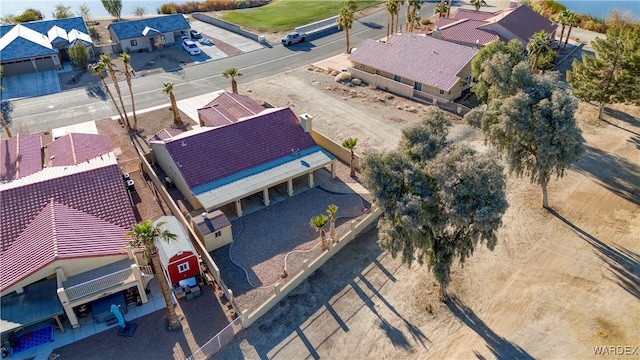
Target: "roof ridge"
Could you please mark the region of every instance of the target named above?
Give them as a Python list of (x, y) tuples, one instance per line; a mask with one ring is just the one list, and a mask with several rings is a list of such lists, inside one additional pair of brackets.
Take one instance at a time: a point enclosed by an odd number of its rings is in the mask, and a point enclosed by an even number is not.
[(53, 246), (54, 258), (58, 259), (58, 240), (56, 222), (55, 204), (56, 202), (54, 197), (51, 197), (50, 203), (46, 205), (50, 207), (51, 216), (52, 232), (52, 244)]
[(73, 163), (74, 165), (77, 164), (76, 152), (75, 150), (73, 138), (73, 133), (70, 133), (69, 136), (70, 145), (73, 158)]
[[(16, 169), (15, 178), (18, 179), (20, 178), (19, 173), (20, 175), (20, 162), (21, 156), (17, 156), (16, 161), (15, 167)], [(17, 134), (16, 137), (16, 154), (20, 154), (20, 134)]]

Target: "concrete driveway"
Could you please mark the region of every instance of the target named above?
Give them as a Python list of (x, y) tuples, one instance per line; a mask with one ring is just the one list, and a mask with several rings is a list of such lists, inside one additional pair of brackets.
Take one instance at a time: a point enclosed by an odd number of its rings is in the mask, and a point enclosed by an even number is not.
[(64, 69), (60, 71), (52, 70), (13, 76), (3, 77), (2, 82), (1, 100), (7, 100), (40, 96), (60, 92), (61, 88), (60, 80), (57, 74), (71, 71), (71, 64), (67, 62), (64, 65)]
[[(240, 35), (201, 21), (191, 17), (189, 20), (191, 27), (201, 33), (205, 37), (211, 39), (218, 47), (225, 48), (219, 45), (221, 41), (237, 49), (241, 52), (248, 52), (264, 48), (263, 46), (257, 42)], [(201, 45), (201, 49), (207, 47)]]

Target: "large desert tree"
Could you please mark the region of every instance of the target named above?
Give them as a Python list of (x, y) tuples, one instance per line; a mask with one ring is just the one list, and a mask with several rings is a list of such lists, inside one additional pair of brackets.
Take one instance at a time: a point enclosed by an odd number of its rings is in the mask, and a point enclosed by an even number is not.
[(238, 93), (237, 82), (236, 78), (242, 76), (243, 76), (243, 74), (239, 72), (238, 68), (232, 67), (231, 68), (227, 68), (222, 74), (225, 78), (230, 79), (231, 79), (232, 91), (235, 95), (236, 94)]
[(123, 100), (118, 80), (116, 75), (115, 68), (116, 66), (111, 59), (110, 55), (106, 54), (102, 54), (100, 57), (100, 62), (104, 67), (107, 71), (111, 79), (117, 94), (122, 111), (122, 113), (127, 131), (131, 131), (131, 125), (129, 121), (127, 113)]
[(434, 9), (434, 14), (439, 14), (439, 17), (445, 17), (445, 16), (447, 13), (447, 5), (445, 4), (445, 0), (441, 0), (440, 3), (436, 4), (435, 8)]
[(350, 151), (350, 176), (353, 177), (355, 176), (355, 155), (354, 150), (357, 145), (358, 139), (353, 137), (352, 137), (345, 139), (342, 144), (342, 146)]
[(124, 65), (124, 71), (127, 84), (131, 98), (132, 113), (134, 118), (133, 129), (137, 129), (137, 118), (135, 106), (134, 94), (132, 88), (132, 80), (130, 68), (131, 59), (129, 55), (125, 52), (123, 52), (120, 57), (120, 58)]
[(69, 48), (68, 53), (69, 57), (74, 66), (85, 69), (88, 64), (89, 60), (89, 54), (87, 49), (81, 41), (77, 41)]
[(69, 18), (74, 16), (74, 14), (70, 11), (71, 7), (67, 5), (60, 3), (55, 6), (55, 9), (53, 13), (53, 18), (58, 19)]
[(112, 101), (119, 115), (120, 121), (124, 125), (124, 117), (121, 110), (112, 93), (109, 87), (103, 74), (105, 70), (105, 66), (102, 62), (98, 62), (96, 65), (89, 66), (89, 70), (96, 76), (99, 78), (101, 83), (109, 97)]
[(350, 53), (349, 32), (353, 25), (354, 17), (354, 13), (346, 6), (342, 6), (344, 7), (340, 8), (337, 20), (337, 25), (338, 29), (344, 29), (345, 33), (346, 45), (346, 54)]
[(322, 250), (328, 250), (328, 245), (327, 245), (325, 228), (329, 220), (327, 216), (323, 214), (321, 214), (314, 217), (310, 220), (310, 224), (316, 231), (320, 233), (321, 239), (321, 244)]
[(505, 158), (510, 172), (518, 176), (528, 176), (531, 182), (542, 187), (542, 203), (545, 208), (549, 207), (547, 187), (552, 177), (560, 178), (571, 165), (578, 160), (584, 150), (583, 139), (575, 118), (575, 112), (577, 108), (577, 100), (567, 91), (557, 86), (557, 73), (534, 75), (528, 72), (528, 63), (522, 62), (516, 66), (513, 75), (521, 78), (513, 82), (522, 84), (504, 97), (492, 99), (488, 105), (473, 110), (464, 117), (469, 123), (480, 128), (485, 136), (485, 141), (494, 146)]
[(174, 125), (179, 126), (183, 125), (179, 112), (174, 94), (174, 82), (165, 82), (163, 86), (162, 92), (167, 95), (168, 95), (170, 99), (171, 107), (173, 113), (173, 117)]
[(626, 102), (640, 104), (640, 24), (633, 27), (614, 26), (608, 30), (605, 38), (597, 38), (591, 43), (596, 55), (583, 54), (582, 61), (574, 60), (572, 66), (572, 70), (567, 71), (567, 80), (572, 87), (574, 95), (583, 101), (597, 103), (599, 107), (599, 119), (603, 119), (604, 108), (606, 104)]
[(501, 225), (501, 218), (507, 208), (505, 189), (505, 176), (498, 157), (493, 154), (478, 154), (468, 145), (450, 143), (447, 139), (448, 129), (452, 124), (440, 110), (431, 110), (422, 122), (413, 127), (403, 130), (400, 144), (396, 150), (382, 153), (374, 152), (365, 157), (363, 175), (365, 185), (373, 195), (384, 213), (378, 222), (379, 236), (378, 242), (382, 249), (389, 251), (394, 258), (400, 254), (402, 262), (410, 266), (415, 262), (426, 265), (440, 285), (441, 299), (446, 299), (452, 264), (457, 259), (462, 263), (471, 256), (478, 243), (486, 242), (486, 246), (492, 251), (497, 242), (496, 231)]
[(118, 20), (121, 20), (122, 4), (122, 0), (101, 0), (103, 6), (107, 12)]
[(79, 6), (79, 15), (82, 16), (82, 17), (85, 22), (86, 23), (90, 21), (91, 21), (91, 12), (89, 6), (85, 3), (84, 3)]
[(533, 58), (533, 61), (531, 61), (531, 67), (532, 71), (537, 71), (539, 57), (553, 51), (552, 49), (551, 40), (549, 36), (545, 31), (541, 30), (533, 35), (529, 40), (526, 48), (529, 58)]
[(473, 77), (476, 81), (473, 85), (471, 89), (481, 103), (486, 103), (489, 99), (490, 83), (483, 78), (489, 75), (482, 76), (488, 70), (486, 64), (491, 61), (496, 54), (503, 54), (506, 68), (500, 70), (497, 75), (503, 74), (504, 79), (499, 79), (504, 82), (510, 77), (511, 69), (517, 64), (525, 59), (524, 47), (520, 41), (514, 39), (505, 44), (500, 41), (493, 41), (478, 51), (471, 64)]
[(132, 247), (139, 248), (144, 248), (146, 257), (150, 259), (156, 272), (161, 291), (166, 305), (168, 321), (170, 330), (179, 328), (181, 324), (172, 301), (169, 285), (166, 278), (163, 274), (163, 269), (160, 260), (156, 243), (158, 241), (163, 241), (167, 242), (176, 240), (176, 235), (163, 228), (165, 223), (161, 222), (154, 226), (149, 219), (133, 225), (132, 230), (126, 234), (131, 240), (129, 243)]

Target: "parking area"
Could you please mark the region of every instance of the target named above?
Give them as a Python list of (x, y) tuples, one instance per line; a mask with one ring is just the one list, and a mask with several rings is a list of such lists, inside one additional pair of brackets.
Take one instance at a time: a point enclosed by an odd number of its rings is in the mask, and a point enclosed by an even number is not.
[[(223, 52), (230, 53), (226, 55), (235, 55), (224, 49), (226, 44), (226, 47), (230, 46), (236, 49), (240, 52), (247, 52), (261, 49), (264, 47), (257, 42), (240, 35), (201, 21), (194, 18), (189, 18), (189, 23), (193, 29), (201, 33), (206, 38), (212, 40), (216, 47), (220, 48)], [(206, 48), (206, 46), (201, 46), (201, 48)]]

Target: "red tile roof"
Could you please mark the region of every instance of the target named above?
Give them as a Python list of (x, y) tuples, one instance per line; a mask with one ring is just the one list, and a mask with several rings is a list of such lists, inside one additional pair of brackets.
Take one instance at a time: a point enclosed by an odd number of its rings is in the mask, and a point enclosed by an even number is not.
[(489, 31), (479, 29), (485, 22), (477, 20), (462, 19), (448, 25), (445, 25), (439, 28), (441, 32), (441, 39), (469, 46), (476, 46), (480, 47), (500, 38), (496, 33)]
[(241, 118), (248, 117), (259, 113), (264, 110), (264, 107), (248, 96), (230, 93), (224, 90), (214, 99), (204, 107), (198, 110), (198, 116), (205, 126), (212, 127), (222, 126), (237, 122)]
[[(444, 90), (451, 90), (460, 80), (458, 75), (461, 71), (473, 58), (478, 50), (474, 48), (432, 38), (409, 33), (404, 33), (390, 44), (386, 44), (370, 39), (365, 40), (357, 50), (349, 56), (349, 60), (381, 70), (418, 82)], [(410, 61), (406, 59), (419, 59), (419, 61)]]
[(298, 119), (291, 109), (286, 108), (268, 109), (261, 113), (245, 120), (217, 128), (202, 128), (197, 131), (191, 131), (167, 140), (165, 145), (171, 157), (191, 189), (212, 182), (265, 163), (291, 154), (292, 149), (301, 150), (317, 145), (311, 136), (303, 131)]
[(52, 199), (38, 212), (34, 216), (22, 233), (15, 239), (11, 247), (2, 252), (2, 261), (0, 265), (0, 291), (3, 291), (53, 262), (57, 260), (84, 257), (121, 255), (126, 253), (125, 248), (128, 242), (124, 235), (130, 227), (120, 226), (82, 211), (70, 207)]
[(485, 12), (466, 9), (459, 9), (453, 14), (453, 18), (439, 18), (436, 27), (442, 31), (442, 39), (462, 44), (483, 46), (494, 40), (499, 39), (506, 42), (511, 38), (517, 38), (526, 44), (533, 34), (542, 30), (552, 35), (558, 27), (551, 21), (526, 6), (519, 6), (515, 8), (506, 9), (496, 12)]
[(152, 140), (165, 140), (182, 133), (184, 132), (184, 130), (171, 128), (166, 128), (162, 130), (161, 130), (149, 139)]
[(0, 142), (0, 182), (5, 181), (9, 181), (24, 177), (37, 172), (41, 170), (43, 165), (42, 156), (42, 141), (40, 135), (34, 135), (18, 134), (18, 135)]
[(47, 145), (47, 153), (49, 166), (57, 166), (74, 165), (111, 152), (113, 148), (108, 136), (104, 135), (92, 134), (72, 133), (59, 138)]

